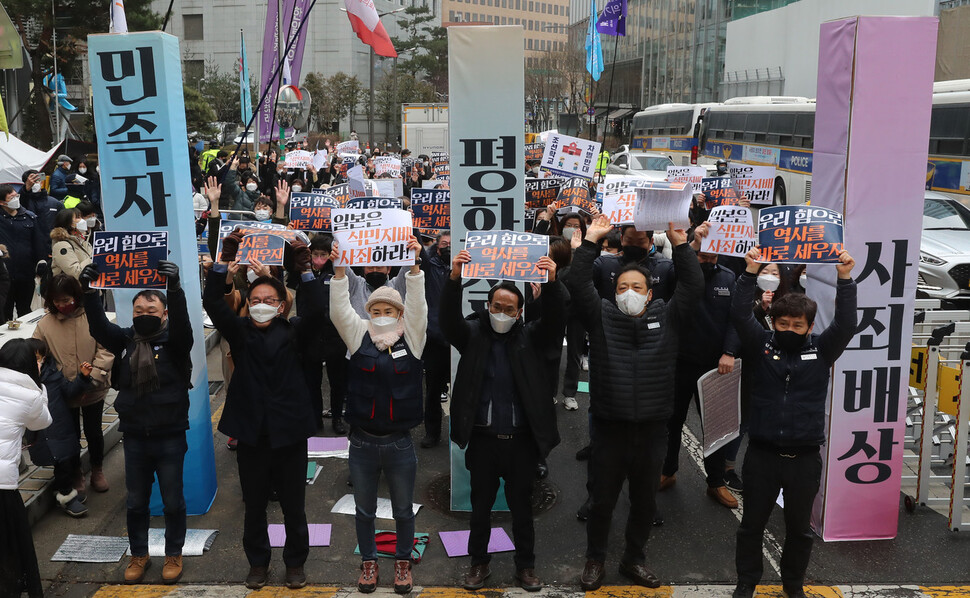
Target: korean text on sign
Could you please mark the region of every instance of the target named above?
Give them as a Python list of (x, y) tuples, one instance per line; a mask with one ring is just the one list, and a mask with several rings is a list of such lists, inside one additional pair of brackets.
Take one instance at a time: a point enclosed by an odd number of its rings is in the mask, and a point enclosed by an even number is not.
[(527, 178), (525, 181), (526, 197), (526, 206), (530, 208), (542, 208), (547, 206), (557, 200), (560, 188), (568, 179), (558, 177), (545, 179), (533, 178)]
[(742, 199), (741, 195), (729, 177), (715, 177), (711, 178), (703, 178), (701, 186), (701, 191), (704, 195), (704, 199), (707, 209), (711, 209), (717, 206), (726, 206), (739, 205)]
[(547, 272), (536, 267), (539, 258), (548, 254), (548, 236), (504, 230), (469, 232), (466, 237), (465, 248), (471, 255), (471, 262), (463, 265), (462, 276), (466, 278), (509, 280), (531, 282), (547, 282)]
[(406, 248), (412, 236), (412, 220), (410, 212), (397, 209), (344, 209), (332, 209), (331, 216), (333, 232), (339, 251), (333, 262), (339, 266), (396, 266), (413, 264), (415, 256)]
[(286, 241), (283, 237), (268, 233), (251, 233), (244, 236), (239, 244), (236, 258), (240, 264), (250, 264), (254, 259), (265, 265), (271, 265), (282, 266)]
[(401, 161), (402, 160), (390, 157), (380, 156), (374, 158), (375, 174), (378, 177), (390, 177), (397, 178), (401, 176), (401, 170), (402, 166)]
[(767, 262), (796, 263), (837, 263), (843, 248), (843, 215), (831, 209), (814, 206), (778, 206), (765, 208), (759, 212), (758, 238), (762, 253), (762, 261)]
[(93, 250), (93, 263), (97, 266), (100, 273), (99, 279), (92, 284), (92, 288), (111, 289), (166, 289), (166, 279), (157, 272), (158, 261), (167, 259), (168, 251), (168, 231), (142, 232), (120, 232), (96, 231), (94, 235)]
[(771, 205), (773, 201), (776, 170), (774, 166), (767, 166), (731, 165), (729, 169), (732, 181), (740, 193), (749, 200), (752, 205)]
[(592, 179), (595, 172), (596, 163), (600, 149), (600, 143), (560, 134), (550, 134), (547, 141), (541, 164), (541, 169), (567, 177), (579, 177), (587, 179)]
[(667, 166), (667, 182), (683, 182), (691, 185), (694, 193), (700, 193), (706, 169), (701, 166)]
[(757, 238), (750, 209), (739, 206), (716, 206), (711, 211), (707, 219), (710, 225), (710, 231), (702, 243), (700, 251), (706, 253), (742, 257), (757, 243)]
[(450, 230), (450, 190), (439, 190), (411, 188), (411, 207), (414, 227), (423, 230)]
[(577, 178), (573, 178), (565, 182), (559, 191), (556, 202), (559, 213), (570, 212), (577, 212), (581, 211), (590, 214), (594, 214), (598, 212), (598, 207), (595, 201), (590, 198), (590, 193), (587, 179)]
[(340, 208), (341, 204), (337, 199), (322, 194), (312, 193), (292, 193), (290, 199), (290, 222), (295, 229), (312, 231), (327, 232), (331, 231), (330, 216), (330, 210), (334, 208)]

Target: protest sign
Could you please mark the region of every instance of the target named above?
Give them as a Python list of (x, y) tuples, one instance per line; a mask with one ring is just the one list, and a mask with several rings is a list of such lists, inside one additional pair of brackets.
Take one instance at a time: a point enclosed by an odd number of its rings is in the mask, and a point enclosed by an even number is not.
[(446, 165), (450, 163), (450, 157), (449, 153), (436, 151), (431, 153), (432, 163), (435, 165), (443, 164)]
[(412, 235), (412, 218), (409, 212), (397, 209), (343, 209), (333, 209), (331, 215), (334, 238), (338, 243), (338, 255), (334, 257), (334, 266), (389, 266), (412, 265), (415, 257), (406, 247)]
[(693, 196), (691, 185), (683, 183), (652, 182), (649, 186), (636, 188), (637, 198), (634, 213), (634, 223), (637, 230), (646, 231), (666, 230), (669, 223), (673, 223), (675, 229), (686, 229), (690, 227), (689, 212)]
[(701, 192), (705, 197), (705, 204), (708, 210), (716, 206), (722, 206), (739, 205), (742, 198), (739, 192), (729, 177), (715, 177), (711, 178), (703, 178), (701, 185)]
[(341, 156), (352, 154), (359, 154), (359, 140), (350, 140), (337, 144), (336, 149), (337, 154)]
[(433, 172), (436, 177), (446, 177), (450, 176), (450, 165), (447, 161), (443, 163), (436, 163), (433, 168)]
[(711, 211), (707, 219), (710, 225), (709, 235), (703, 240), (700, 251), (704, 253), (743, 257), (757, 242), (752, 216), (750, 209), (739, 206), (716, 206)]
[(774, 166), (731, 165), (729, 169), (731, 177), (739, 192), (750, 201), (751, 205), (772, 205), (774, 197), (774, 189), (776, 170)]
[(369, 196), (378, 197), (384, 197), (397, 198), (403, 196), (403, 179), (397, 178), (387, 178), (385, 179), (365, 179), (365, 190), (367, 190)]
[(400, 159), (389, 157), (380, 156), (373, 159), (375, 168), (375, 176), (380, 177), (384, 176), (395, 177), (400, 177), (402, 164)]
[(164, 231), (142, 232), (121, 232), (95, 231), (93, 242), (93, 262), (98, 268), (100, 274), (98, 280), (91, 284), (92, 288), (109, 289), (166, 289), (166, 278), (157, 273), (158, 261), (168, 259), (168, 233)]
[(326, 168), (329, 163), (329, 156), (327, 150), (316, 150), (313, 156), (312, 163), (313, 167), (319, 171), (326, 169)]
[(239, 244), (236, 259), (241, 264), (250, 264), (254, 259), (265, 265), (271, 265), (282, 266), (286, 241), (282, 237), (264, 232), (258, 232), (245, 235)]
[(623, 175), (606, 175), (603, 180), (597, 185), (596, 202), (602, 204), (606, 195), (619, 193), (640, 187), (648, 187), (656, 181), (639, 177), (635, 177)]
[(344, 207), (351, 209), (356, 209), (360, 210), (369, 209), (400, 209), (404, 206), (402, 200), (395, 198), (384, 197), (364, 196), (366, 197), (350, 198)]
[(706, 169), (701, 166), (667, 166), (667, 182), (684, 182), (691, 185), (694, 193), (701, 193), (702, 181), (706, 173)]
[(308, 169), (310, 164), (313, 162), (314, 155), (307, 151), (303, 150), (295, 150), (286, 153), (284, 157), (284, 163), (287, 169)]
[(416, 158), (411, 157), (407, 157), (401, 159), (401, 166), (402, 170), (405, 175), (410, 175), (411, 171), (414, 166), (416, 162)]
[(311, 193), (321, 195), (332, 198), (340, 204), (336, 207), (344, 207), (349, 198), (349, 186), (347, 183), (343, 183), (325, 188), (315, 188), (311, 190)]
[(527, 208), (543, 208), (554, 202), (558, 197), (560, 188), (568, 179), (558, 177), (545, 179), (531, 178), (525, 178), (526, 202)]
[(758, 243), (761, 248), (761, 261), (766, 262), (793, 263), (839, 263), (839, 255), (843, 249), (843, 215), (825, 207), (803, 206), (787, 206), (767, 207), (760, 210), (758, 228)]
[(292, 193), (290, 198), (289, 209), (290, 224), (297, 230), (324, 231), (328, 233), (331, 229), (330, 220), (330, 209), (343, 207), (341, 203), (333, 197), (316, 193)]
[(462, 277), (472, 279), (495, 279), (542, 283), (547, 282), (547, 273), (537, 268), (536, 264), (539, 258), (548, 254), (548, 236), (536, 234), (503, 230), (495, 231), (471, 231), (467, 233), (464, 249), (471, 253), (471, 262), (464, 264), (462, 268)]
[(545, 147), (544, 143), (525, 144), (525, 161), (540, 161), (542, 160)]
[(444, 189), (446, 190), (450, 188), (450, 184), (448, 179), (429, 179), (422, 181), (421, 189)]
[(359, 164), (348, 169), (347, 173), (349, 196), (352, 200), (354, 198), (365, 197), (369, 195), (364, 174), (363, 169)]
[(580, 177), (588, 179), (592, 179), (595, 172), (597, 157), (600, 151), (600, 143), (556, 133), (548, 136), (542, 159), (541, 169), (567, 177)]
[(410, 206), (413, 214), (413, 221), (414, 227), (423, 230), (450, 230), (450, 190), (432, 190), (412, 188), (411, 193), (411, 202)]
[(698, 394), (703, 432), (703, 457), (708, 457), (740, 435), (741, 410), (740, 403), (740, 388), (742, 365), (741, 360), (736, 360), (732, 373), (721, 375), (716, 368), (708, 372), (697, 381)]
[(588, 214), (593, 214), (598, 212), (598, 206), (594, 200), (590, 199), (590, 193), (587, 179), (581, 178), (571, 178), (564, 182), (560, 188), (556, 199), (557, 211), (561, 213), (578, 212), (582, 211)]
[(623, 192), (611, 193), (605, 196), (602, 206), (601, 212), (609, 217), (611, 223), (615, 226), (630, 225), (634, 224), (634, 211), (636, 203), (636, 190), (628, 190)]

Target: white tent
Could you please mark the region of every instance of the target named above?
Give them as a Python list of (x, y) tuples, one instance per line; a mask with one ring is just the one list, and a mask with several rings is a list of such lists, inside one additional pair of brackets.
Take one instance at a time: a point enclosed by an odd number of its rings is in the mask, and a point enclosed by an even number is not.
[(23, 173), (30, 169), (39, 170), (59, 151), (60, 143), (46, 153), (31, 146), (12, 135), (7, 136), (0, 131), (0, 184), (12, 183), (21, 185)]

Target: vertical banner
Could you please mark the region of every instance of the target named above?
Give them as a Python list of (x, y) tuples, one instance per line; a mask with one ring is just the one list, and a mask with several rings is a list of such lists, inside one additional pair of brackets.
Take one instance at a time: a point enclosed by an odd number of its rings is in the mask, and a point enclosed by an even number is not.
[[(194, 334), (192, 383), (184, 474), (184, 492), (188, 514), (204, 514), (210, 507), (217, 491), (202, 318), (200, 279), (197, 274), (197, 250), (190, 178), (179, 44), (177, 37), (159, 32), (126, 33), (88, 36), (88, 52), (96, 127), (99, 131), (98, 146), (106, 228), (115, 231), (168, 232), (169, 259), (179, 264), (182, 270), (181, 283), (185, 293)], [(134, 291), (114, 291), (118, 321), (123, 326), (130, 325)], [(161, 515), (161, 502), (156, 486), (152, 499), (152, 514)]]
[[(279, 11), (279, 3), (275, 0), (270, 0), (267, 4), (267, 10), (263, 42), (259, 94), (269, 87), (273, 88), (258, 108), (259, 115), (257, 120), (261, 143), (279, 138), (279, 124), (273, 120), (273, 110), (279, 90), (280, 78), (272, 76), (280, 60), (280, 55), (286, 48), (288, 42), (296, 36), (302, 22), (308, 15), (309, 0), (282, 0), (282, 12)], [(298, 85), (301, 71), (305, 42), (309, 27), (304, 27), (287, 55), (289, 62), (291, 78), (289, 84)], [(282, 17), (282, 37), (280, 34), (279, 21)], [(293, 129), (288, 129), (286, 135), (292, 134)]]
[[(853, 274), (858, 284), (858, 327), (856, 335), (833, 368), (827, 445), (823, 451), (824, 473), (812, 523), (825, 541), (889, 539), (897, 535), (914, 299), (918, 265), (938, 20), (931, 17), (857, 17), (825, 23), (821, 26), (813, 178), (813, 204), (843, 212), (846, 248), (858, 262)], [(821, 330), (833, 320), (835, 267), (811, 266), (807, 292), (820, 303), (815, 330)], [(893, 177), (886, 177), (879, 172), (883, 156), (893, 156)]]
[[(464, 246), (468, 231), (495, 230), (524, 231), (523, 215), (525, 210), (524, 109), (524, 34), (521, 26), (470, 26), (449, 28), (449, 109), (452, 242), (459, 247)], [(469, 477), (462, 452), (452, 443), (451, 454), (452, 511), (470, 511)], [(473, 280), (464, 282), (465, 314), (484, 306), (489, 288), (497, 281)], [(499, 492), (495, 509), (506, 509), (503, 492)], [(458, 354), (453, 351), (452, 368), (457, 366)]]

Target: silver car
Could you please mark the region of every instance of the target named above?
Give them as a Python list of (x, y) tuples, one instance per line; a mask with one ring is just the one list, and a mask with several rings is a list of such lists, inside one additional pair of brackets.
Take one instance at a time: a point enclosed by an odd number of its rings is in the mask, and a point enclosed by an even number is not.
[(668, 166), (673, 166), (674, 162), (666, 155), (658, 153), (634, 152), (624, 152), (614, 156), (608, 165), (606, 170), (607, 174), (632, 176), (660, 181), (666, 180)]
[(953, 301), (970, 301), (970, 210), (961, 202), (941, 193), (926, 191), (924, 203), (917, 296), (921, 297)]

